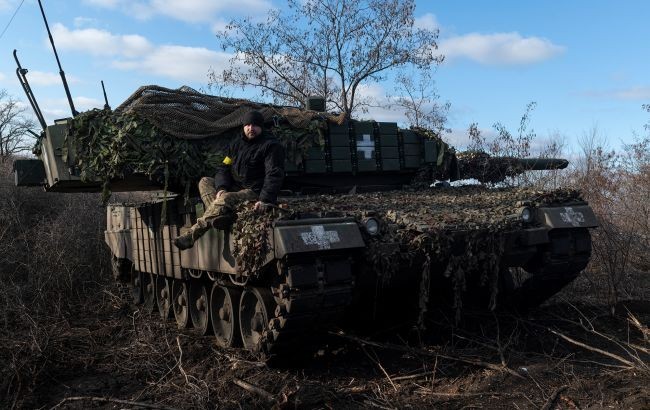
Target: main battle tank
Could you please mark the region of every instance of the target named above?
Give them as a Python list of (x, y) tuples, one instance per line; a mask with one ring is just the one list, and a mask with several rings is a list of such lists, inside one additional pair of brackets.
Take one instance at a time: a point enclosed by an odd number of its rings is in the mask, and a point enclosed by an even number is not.
[[(317, 346), (316, 331), (347, 321), (380, 320), (385, 312), (400, 312), (400, 320), (423, 321), (433, 303), (455, 309), (458, 316), (466, 307), (525, 309), (539, 305), (574, 279), (586, 266), (592, 253), (589, 229), (598, 226), (592, 210), (574, 190), (541, 191), (481, 186), (450, 187), (448, 181), (470, 178), (494, 183), (526, 171), (565, 168), (566, 160), (493, 158), (481, 153), (459, 154), (431, 131), (398, 128), (396, 123), (352, 120), (314, 110), (300, 110), (208, 96), (192, 91), (145, 87), (114, 111), (98, 110), (46, 127), (35, 151), (39, 159), (18, 161), (14, 165), (17, 185), (40, 185), (53, 192), (76, 192), (158, 190), (158, 196), (143, 203), (108, 203), (105, 239), (111, 253), (115, 280), (130, 284), (135, 302), (201, 335), (214, 334), (218, 346), (239, 346), (275, 357), (293, 353), (298, 346)], [(269, 128), (287, 148), (286, 179), (278, 206), (259, 213), (249, 204), (240, 205), (233, 227), (225, 230), (211, 229), (191, 249), (180, 251), (171, 242), (186, 231), (204, 211), (195, 187), (198, 177), (211, 174), (222, 157), (219, 150), (238, 134), (241, 116), (252, 109), (262, 110)]]

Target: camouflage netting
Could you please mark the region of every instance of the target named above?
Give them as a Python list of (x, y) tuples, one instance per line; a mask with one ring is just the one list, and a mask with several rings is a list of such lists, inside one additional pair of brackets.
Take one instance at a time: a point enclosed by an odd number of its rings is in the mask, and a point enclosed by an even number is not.
[(92, 110), (75, 117), (71, 122), (68, 132), (68, 136), (76, 163), (83, 180), (105, 182), (105, 197), (111, 180), (124, 178), (133, 173), (143, 173), (149, 175), (152, 180), (173, 190), (187, 189), (203, 176), (214, 175), (216, 168), (222, 161), (224, 150), (232, 138), (239, 134), (242, 117), (251, 110), (261, 110), (267, 123), (273, 124), (272, 131), (286, 144), (289, 157), (299, 163), (308, 148), (322, 139), (326, 122), (341, 123), (342, 117), (287, 107), (280, 107), (255, 103), (247, 100), (224, 98), (202, 94), (186, 87), (176, 90), (155, 86), (146, 86), (139, 89), (115, 110)]
[[(131, 114), (146, 121), (166, 134), (175, 137), (192, 140), (210, 138), (224, 134), (240, 126), (243, 116), (251, 110), (259, 110), (263, 115), (266, 122), (279, 121), (284, 121), (294, 128), (308, 128), (312, 120), (318, 118), (325, 119), (324, 114), (290, 107), (281, 107), (257, 103), (248, 100), (219, 97), (200, 93), (188, 87), (183, 87), (176, 90), (151, 85), (141, 87), (114, 111), (126, 114)], [(328, 120), (338, 123), (342, 121), (344, 117), (325, 115)]]
[[(523, 201), (534, 206), (565, 203), (582, 200), (576, 190), (537, 191), (530, 189), (491, 189), (473, 186), (467, 187), (331, 196), (327, 195), (287, 199), (287, 209), (265, 214), (254, 213), (250, 204), (242, 205), (238, 211), (239, 216), (235, 224), (235, 254), (238, 264), (248, 273), (258, 272), (263, 260), (260, 251), (268, 246), (267, 229), (275, 219), (292, 219), (298, 214), (323, 214), (362, 217), (372, 212), (384, 221), (381, 234), (375, 239), (370, 240), (365, 256), (367, 266), (371, 266), (381, 282), (387, 285), (402, 265), (421, 269), (420, 304), (421, 314), (426, 313), (431, 275), (442, 275), (451, 279), (454, 289), (454, 303), (458, 313), (462, 305), (462, 294), (469, 280), (491, 288), (490, 307), (494, 308), (498, 291), (497, 282), (506, 233), (522, 227), (518, 209)], [(383, 246), (397, 242), (399, 247)]]

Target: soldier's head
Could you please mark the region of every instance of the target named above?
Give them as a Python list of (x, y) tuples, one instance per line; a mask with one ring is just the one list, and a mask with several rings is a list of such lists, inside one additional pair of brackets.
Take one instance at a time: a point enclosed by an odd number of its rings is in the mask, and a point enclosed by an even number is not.
[(251, 111), (244, 115), (242, 120), (243, 130), (245, 137), (250, 140), (254, 139), (256, 137), (262, 133), (262, 129), (264, 122), (264, 118), (262, 114), (258, 111)]

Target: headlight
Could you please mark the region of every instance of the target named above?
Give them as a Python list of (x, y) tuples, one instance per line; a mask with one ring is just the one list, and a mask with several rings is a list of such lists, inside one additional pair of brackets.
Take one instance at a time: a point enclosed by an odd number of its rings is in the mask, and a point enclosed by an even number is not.
[(363, 220), (363, 224), (365, 228), (369, 235), (374, 236), (378, 234), (380, 230), (380, 224), (378, 220), (374, 218), (370, 217)]
[(526, 223), (529, 223), (533, 221), (533, 212), (530, 208), (526, 207), (525, 207), (521, 209), (521, 211), (520, 216), (522, 221)]

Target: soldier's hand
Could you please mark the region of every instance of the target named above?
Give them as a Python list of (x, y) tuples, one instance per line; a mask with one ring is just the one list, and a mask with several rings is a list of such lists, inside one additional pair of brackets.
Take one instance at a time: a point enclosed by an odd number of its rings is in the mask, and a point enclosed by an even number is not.
[(255, 211), (264, 212), (273, 208), (274, 205), (269, 203), (266, 203), (261, 201), (257, 201), (254, 206)]
[(225, 190), (221, 190), (217, 192), (216, 195), (215, 199), (219, 199), (219, 198), (228, 191)]

